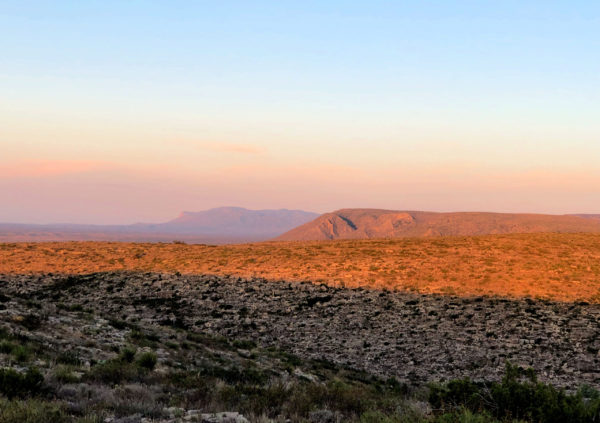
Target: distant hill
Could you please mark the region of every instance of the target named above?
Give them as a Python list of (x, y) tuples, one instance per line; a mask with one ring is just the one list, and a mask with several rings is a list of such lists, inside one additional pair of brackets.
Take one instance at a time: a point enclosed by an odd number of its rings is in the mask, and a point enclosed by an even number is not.
[(471, 212), (442, 213), (415, 211), (399, 211), (372, 209), (344, 209), (324, 214), (276, 238), (276, 240), (319, 240), (384, 238), (457, 235), (462, 236), (492, 234), (550, 232), (600, 232), (600, 218), (585, 217), (570, 215), (520, 214)]
[(261, 241), (269, 239), (316, 218), (319, 214), (297, 210), (250, 210), (238, 207), (222, 207), (198, 212), (184, 212), (169, 222), (152, 224), (142, 223), (130, 225), (94, 225), (60, 224), (43, 225), (0, 223), (0, 242), (89, 240), (103, 241), (154, 242), (180, 240), (185, 242), (218, 244)]
[(176, 219), (157, 226), (164, 231), (179, 233), (190, 233), (215, 234), (233, 236), (248, 235), (268, 237), (276, 236), (306, 222), (316, 218), (319, 214), (298, 210), (289, 210), (285, 209), (275, 210), (250, 210), (238, 207), (221, 207), (199, 212), (183, 212)]

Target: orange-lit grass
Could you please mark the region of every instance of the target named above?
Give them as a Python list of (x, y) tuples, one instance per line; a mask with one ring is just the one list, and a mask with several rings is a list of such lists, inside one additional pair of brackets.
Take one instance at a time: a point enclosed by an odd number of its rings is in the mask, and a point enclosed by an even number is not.
[(518, 297), (524, 296), (557, 300), (600, 302), (600, 234), (524, 234), (520, 235), (494, 235), (470, 237), (454, 237), (318, 242), (273, 242), (220, 246), (102, 242), (60, 242), (0, 244), (0, 273), (85, 273), (114, 270), (224, 274), (264, 277), (270, 279), (309, 280), (337, 286), (397, 289), (429, 293)]

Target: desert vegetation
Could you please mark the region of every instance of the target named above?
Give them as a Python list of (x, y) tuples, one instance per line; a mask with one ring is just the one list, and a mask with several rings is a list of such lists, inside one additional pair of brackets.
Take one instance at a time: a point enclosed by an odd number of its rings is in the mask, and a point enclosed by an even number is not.
[(219, 246), (172, 243), (143, 244), (96, 242), (25, 243), (0, 244), (0, 274), (41, 273), (45, 272), (83, 274), (92, 272), (122, 270), (200, 274), (231, 275), (293, 281), (305, 280), (337, 287), (359, 287), (468, 296), (498, 296), (516, 298), (528, 297), (564, 301), (600, 302), (600, 234), (522, 234), (518, 235), (492, 235), (469, 237), (450, 237), (312, 242), (273, 242)]

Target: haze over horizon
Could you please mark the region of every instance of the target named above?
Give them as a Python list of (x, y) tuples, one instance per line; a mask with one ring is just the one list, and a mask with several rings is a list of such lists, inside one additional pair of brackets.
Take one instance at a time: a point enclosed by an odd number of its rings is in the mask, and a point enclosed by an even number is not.
[(36, 226), (60, 227), (65, 225), (82, 226), (80, 227), (91, 226), (122, 227), (124, 228), (133, 227), (137, 225), (159, 225), (171, 223), (179, 220), (187, 215), (201, 214), (206, 212), (219, 211), (222, 209), (240, 209), (248, 212), (281, 211), (300, 212), (310, 214), (314, 214), (314, 218), (344, 211), (359, 211), (363, 210), (368, 211), (410, 212), (439, 214), (456, 213), (490, 214), (494, 215), (499, 213), (508, 215), (525, 216), (530, 214), (544, 216), (577, 216), (593, 218), (600, 215), (600, 213), (552, 213), (530, 212), (521, 213), (519, 212), (497, 212), (493, 210), (421, 210), (374, 208), (364, 207), (347, 207), (321, 212), (316, 212), (309, 210), (283, 208), (273, 209), (253, 209), (237, 206), (222, 206), (203, 210), (184, 210), (165, 220), (161, 221), (138, 221), (107, 223), (66, 221), (46, 222), (6, 221), (0, 221), (0, 225), (22, 225), (26, 226), (31, 225), (32, 228)]
[(526, 213), (600, 213), (600, 72), (600, 4), (591, 2), (550, 3), (539, 0), (527, 2), (342, 2), (129, 2), (4, 2), (0, 10), (4, 39), (0, 77), (0, 222), (115, 224), (168, 221), (184, 210), (197, 211), (227, 205), (258, 209), (299, 209), (321, 213), (351, 207), (398, 210), (483, 211)]

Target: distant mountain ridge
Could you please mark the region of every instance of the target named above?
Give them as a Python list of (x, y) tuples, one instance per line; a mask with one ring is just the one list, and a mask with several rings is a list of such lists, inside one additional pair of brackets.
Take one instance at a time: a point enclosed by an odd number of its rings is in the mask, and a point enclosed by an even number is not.
[(197, 212), (181, 212), (178, 217), (163, 223), (141, 223), (130, 225), (96, 225), (62, 224), (41, 225), (0, 223), (0, 242), (57, 241), (80, 240), (145, 242), (169, 242), (177, 240), (193, 243), (222, 244), (231, 243), (256, 242), (268, 240), (319, 240), (387, 238), (456, 235), (463, 236), (491, 234), (546, 232), (600, 232), (600, 214), (584, 214), (562, 215), (467, 212), (444, 213), (415, 211), (403, 211), (372, 209), (343, 209), (321, 215), (299, 210), (251, 210), (239, 207), (220, 207)]
[(316, 213), (297, 210), (280, 209), (276, 210), (251, 210), (239, 207), (221, 207), (197, 212), (182, 212), (176, 219), (163, 223), (139, 223), (131, 225), (95, 225), (61, 224), (40, 225), (0, 223), (0, 242), (35, 241), (95, 240), (144, 242), (171, 241), (175, 239), (190, 242), (211, 243), (211, 244), (259, 241), (270, 239), (320, 216)]
[(239, 207), (221, 207), (198, 212), (183, 212), (175, 219), (163, 224), (157, 225), (161, 228), (185, 232), (193, 231), (199, 233), (213, 234), (236, 235), (244, 234), (253, 235), (275, 236), (307, 222), (319, 216), (318, 214), (304, 211), (283, 209), (275, 210), (250, 210)]
[(343, 209), (322, 215), (311, 221), (289, 231), (275, 239), (288, 241), (307, 240), (361, 239), (431, 236), (447, 236), (452, 235), (463, 236), (493, 234), (546, 232), (600, 232), (600, 215), (559, 215), (470, 212), (439, 213), (435, 212), (382, 210), (378, 209)]

